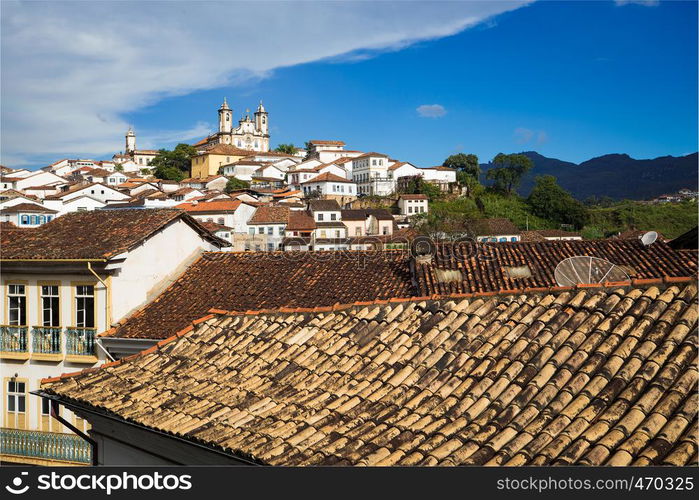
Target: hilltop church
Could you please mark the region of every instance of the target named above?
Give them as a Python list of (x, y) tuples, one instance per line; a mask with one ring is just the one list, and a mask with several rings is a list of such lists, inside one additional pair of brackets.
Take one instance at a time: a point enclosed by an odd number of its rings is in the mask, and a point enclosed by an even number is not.
[(218, 132), (211, 135), (194, 144), (197, 149), (207, 149), (218, 144), (228, 144), (240, 149), (262, 152), (269, 152), (269, 142), (270, 138), (269, 131), (268, 114), (261, 101), (254, 114), (254, 118), (250, 117), (249, 110), (246, 110), (246, 114), (239, 120), (237, 128), (233, 128), (233, 110), (229, 107), (225, 98), (218, 111), (219, 123)]

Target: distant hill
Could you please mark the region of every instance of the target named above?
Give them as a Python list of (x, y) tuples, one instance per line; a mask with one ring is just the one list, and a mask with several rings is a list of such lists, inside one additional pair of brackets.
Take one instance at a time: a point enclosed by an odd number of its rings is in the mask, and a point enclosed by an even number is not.
[[(559, 184), (569, 191), (578, 199), (583, 200), (590, 196), (606, 196), (616, 199), (632, 199), (639, 200), (652, 198), (665, 193), (673, 193), (683, 188), (696, 189), (698, 178), (697, 168), (698, 157), (697, 153), (679, 157), (665, 156), (652, 159), (637, 160), (626, 154), (610, 154), (594, 158), (578, 164), (544, 156), (534, 151), (522, 152), (533, 161), (535, 167), (523, 178), (519, 191), (520, 195), (527, 196), (534, 185), (534, 177), (538, 175), (552, 175), (557, 177)], [(493, 165), (483, 163), (481, 167), (484, 172)]]

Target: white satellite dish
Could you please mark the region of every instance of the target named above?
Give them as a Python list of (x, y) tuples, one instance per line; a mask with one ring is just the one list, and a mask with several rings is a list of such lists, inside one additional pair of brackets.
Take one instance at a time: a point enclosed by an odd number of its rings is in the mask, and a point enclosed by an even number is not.
[(620, 267), (604, 259), (587, 256), (575, 256), (566, 259), (560, 262), (555, 269), (554, 274), (556, 281), (559, 286), (574, 286), (578, 284), (589, 284), (609, 282), (627, 281), (630, 279), (627, 273)]
[(655, 242), (656, 241), (658, 237), (658, 233), (654, 231), (649, 231), (651, 232), (646, 232), (640, 239), (642, 243), (644, 246), (648, 246)]

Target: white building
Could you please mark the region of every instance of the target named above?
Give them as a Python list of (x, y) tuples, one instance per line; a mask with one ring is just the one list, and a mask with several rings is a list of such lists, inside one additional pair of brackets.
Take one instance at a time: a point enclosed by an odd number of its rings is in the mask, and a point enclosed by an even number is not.
[(11, 222), (16, 226), (22, 228), (34, 228), (42, 225), (50, 221), (57, 216), (57, 211), (45, 207), (35, 203), (20, 203), (0, 209), (0, 222)]
[[(3, 242), (2, 267), (2, 303), (0, 310), (4, 323), (0, 328), (0, 357), (3, 363), (2, 392), (3, 409), (2, 462), (48, 465), (89, 463), (89, 445), (50, 416), (48, 404), (28, 393), (39, 388), (41, 379), (94, 366), (106, 360), (97, 335), (154, 297), (178, 275), (183, 267), (205, 251), (218, 249), (225, 244), (180, 210), (107, 210), (69, 214), (31, 232), (13, 231), (12, 238)], [(65, 411), (62, 417), (80, 430), (85, 430), (85, 422)], [(65, 433), (58, 436), (47, 432)]]
[(267, 205), (257, 207), (253, 215), (248, 222), (250, 237), (246, 243), (246, 250), (265, 251), (276, 251), (282, 249), (282, 243), (284, 239), (290, 211), (288, 207)]
[(395, 180), (388, 175), (389, 160), (387, 155), (379, 153), (372, 152), (361, 155), (355, 158), (352, 163), (352, 177), (357, 186), (359, 194), (375, 196), (387, 196), (392, 194), (395, 190)]
[(428, 213), (428, 199), (426, 195), (422, 194), (404, 194), (399, 197), (398, 204), (401, 216), (411, 216), (422, 213)]
[(254, 151), (265, 152), (269, 151), (269, 143), (270, 137), (269, 130), (268, 113), (261, 101), (254, 114), (254, 118), (250, 117), (249, 110), (239, 119), (237, 128), (233, 126), (233, 109), (229, 107), (225, 98), (218, 111), (219, 123), (219, 130), (214, 134), (198, 142), (194, 146), (198, 149), (205, 149), (218, 144), (229, 144), (241, 149)]
[(310, 180), (300, 183), (305, 197), (315, 193), (324, 198), (342, 199), (346, 203), (357, 197), (357, 187), (354, 182), (345, 178), (329, 172), (325, 172), (310, 179)]

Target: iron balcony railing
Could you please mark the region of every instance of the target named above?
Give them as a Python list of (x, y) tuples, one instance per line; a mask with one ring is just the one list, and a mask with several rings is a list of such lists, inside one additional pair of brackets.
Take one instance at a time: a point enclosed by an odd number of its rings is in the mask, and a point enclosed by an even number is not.
[(0, 325), (0, 351), (5, 352), (10, 352), (23, 353), (28, 352), (27, 331), (27, 326), (22, 326)]
[(91, 448), (90, 444), (78, 436), (72, 434), (25, 430), (5, 428), (0, 428), (0, 450), (3, 455), (10, 455), (22, 457), (64, 461), (85, 464), (91, 464)]
[(95, 341), (96, 329), (92, 328), (86, 328), (73, 327), (65, 329), (66, 339), (66, 354), (72, 355), (96, 356), (95, 345)]
[(55, 354), (60, 354), (62, 351), (61, 327), (33, 327), (32, 332), (32, 349), (34, 353)]

